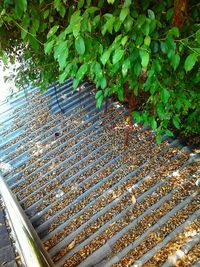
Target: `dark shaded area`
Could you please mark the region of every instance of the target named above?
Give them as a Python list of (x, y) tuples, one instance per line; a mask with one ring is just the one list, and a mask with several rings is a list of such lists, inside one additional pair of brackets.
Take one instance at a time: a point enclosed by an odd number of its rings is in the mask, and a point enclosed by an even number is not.
[(8, 230), (5, 221), (5, 217), (4, 212), (2, 207), (0, 207), (0, 266), (5, 267), (17, 267), (17, 265), (15, 259), (15, 255), (13, 246), (9, 236)]

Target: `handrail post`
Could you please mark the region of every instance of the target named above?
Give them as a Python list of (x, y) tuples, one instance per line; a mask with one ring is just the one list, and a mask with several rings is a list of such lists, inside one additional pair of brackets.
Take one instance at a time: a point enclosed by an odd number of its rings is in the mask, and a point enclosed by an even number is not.
[(32, 225), (18, 202), (5, 182), (2, 176), (0, 174), (0, 193), (2, 197), (12, 228), (16, 236), (22, 258), (26, 267), (54, 267), (53, 262), (44, 248), (41, 241)]

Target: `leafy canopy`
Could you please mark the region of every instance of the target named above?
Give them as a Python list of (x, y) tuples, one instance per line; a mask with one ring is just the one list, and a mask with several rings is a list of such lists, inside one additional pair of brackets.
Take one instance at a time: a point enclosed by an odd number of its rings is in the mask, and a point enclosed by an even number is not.
[[(143, 122), (152, 126), (158, 133), (157, 142), (161, 140), (160, 136), (163, 132), (172, 137), (169, 127), (172, 123), (177, 129), (181, 128), (187, 132), (200, 133), (200, 92), (198, 87), (200, 80), (199, 64), (200, 54), (200, 19), (198, 11), (199, 4), (194, 1), (179, 0), (155, 1), (151, 0), (137, 1), (101, 0), (97, 1), (85, 0), (72, 1), (62, 0), (45, 1), (41, 0), (20, 0), (16, 1), (8, 0), (2, 0), (0, 6), (0, 56), (5, 64), (17, 60), (21, 62), (16, 79), (16, 84), (20, 87), (31, 81), (40, 86), (43, 91), (49, 83), (57, 79), (62, 84), (67, 77), (74, 77), (74, 87), (77, 87), (85, 75), (95, 82), (98, 89), (96, 95), (97, 107), (100, 107), (105, 98), (113, 94), (117, 95), (118, 99), (129, 103), (129, 110), (138, 123)], [(143, 102), (138, 105), (137, 100), (141, 95), (145, 95)]]

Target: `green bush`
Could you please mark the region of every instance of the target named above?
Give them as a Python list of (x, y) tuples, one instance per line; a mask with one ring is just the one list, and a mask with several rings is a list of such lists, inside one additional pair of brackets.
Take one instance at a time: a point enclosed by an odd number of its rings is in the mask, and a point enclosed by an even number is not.
[[(77, 87), (86, 74), (96, 85), (98, 89), (96, 93), (97, 107), (100, 107), (105, 98), (114, 94), (122, 101), (128, 102), (130, 112), (134, 117), (136, 121), (151, 125), (158, 135), (157, 142), (161, 140), (160, 134), (174, 135), (169, 129), (172, 124), (175, 128), (182, 129), (187, 133), (200, 133), (200, 92), (199, 88), (200, 76), (199, 68), (200, 50), (200, 19), (198, 11), (200, 4), (193, 1), (179, 0), (155, 1), (151, 0), (137, 1), (102, 0), (96, 1), (86, 0), (73, 1), (59, 0), (50, 1), (38, 0), (32, 1), (20, 0), (16, 1), (4, 0), (0, 7), (0, 29), (1, 41), (0, 52), (3, 60), (6, 64), (7, 58), (12, 62), (16, 60), (21, 62), (16, 79), (16, 84), (20, 87), (31, 81), (40, 86), (44, 90), (48, 84), (57, 79), (62, 84), (68, 76), (74, 78), (74, 87)], [(140, 105), (136, 105), (137, 99), (145, 93), (145, 97)]]

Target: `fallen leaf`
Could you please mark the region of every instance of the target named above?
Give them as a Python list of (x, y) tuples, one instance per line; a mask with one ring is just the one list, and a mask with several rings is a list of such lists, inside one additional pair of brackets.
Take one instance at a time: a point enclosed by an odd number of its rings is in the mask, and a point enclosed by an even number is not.
[(68, 249), (70, 249), (74, 248), (76, 242), (75, 241), (74, 239), (68, 246)]
[(134, 195), (133, 195), (131, 199), (132, 201), (133, 206), (136, 202), (137, 201)]

